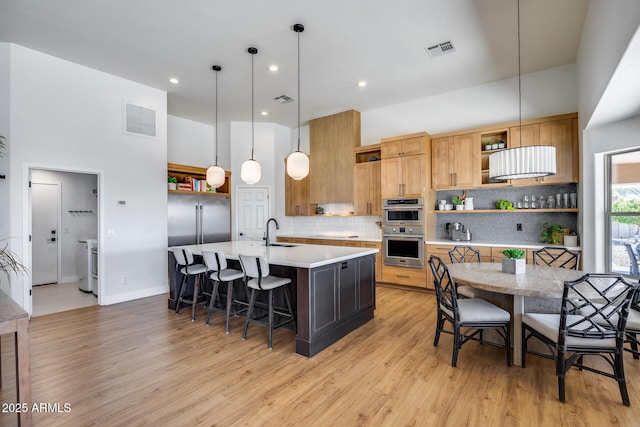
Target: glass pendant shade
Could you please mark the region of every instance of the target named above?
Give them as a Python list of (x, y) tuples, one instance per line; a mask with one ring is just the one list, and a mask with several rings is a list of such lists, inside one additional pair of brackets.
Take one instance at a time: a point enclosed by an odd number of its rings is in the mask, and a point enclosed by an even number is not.
[(258, 182), (261, 178), (261, 167), (259, 163), (253, 159), (249, 159), (242, 164), (241, 169), (241, 178), (245, 183), (250, 185)]
[(297, 180), (301, 180), (305, 178), (309, 173), (309, 159), (307, 155), (300, 151), (296, 151), (287, 156), (287, 173), (292, 179)]
[(499, 151), (494, 153), (489, 156), (489, 176), (490, 182), (541, 177), (556, 174), (556, 148), (553, 146), (525, 146)]
[(214, 188), (217, 188), (223, 185), (225, 181), (225, 173), (224, 169), (217, 165), (215, 165), (208, 168), (206, 174), (206, 180), (209, 185)]

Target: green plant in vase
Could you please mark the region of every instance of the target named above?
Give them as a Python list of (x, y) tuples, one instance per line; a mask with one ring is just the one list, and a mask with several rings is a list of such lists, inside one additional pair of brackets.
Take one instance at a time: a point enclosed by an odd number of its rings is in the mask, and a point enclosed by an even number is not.
[(508, 258), (513, 259), (521, 259), (525, 257), (525, 251), (520, 249), (506, 249), (501, 252)]
[(543, 243), (556, 244), (561, 244), (564, 235), (567, 234), (566, 228), (561, 225), (556, 223), (552, 224), (545, 222), (541, 228), (541, 240)]

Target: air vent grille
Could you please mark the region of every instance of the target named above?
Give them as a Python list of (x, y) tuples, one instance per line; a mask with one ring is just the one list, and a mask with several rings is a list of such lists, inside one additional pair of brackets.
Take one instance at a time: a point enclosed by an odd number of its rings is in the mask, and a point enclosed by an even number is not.
[(455, 47), (451, 41), (447, 41), (445, 42), (439, 43), (435, 45), (425, 48), (426, 51), (429, 55), (432, 58), (443, 55), (452, 53), (456, 51)]
[(156, 137), (156, 111), (153, 109), (144, 107), (130, 103), (125, 103), (125, 132), (135, 134), (153, 137)]
[(294, 101), (295, 101), (295, 99), (287, 95), (284, 94), (274, 98), (275, 101), (279, 103), (284, 104)]

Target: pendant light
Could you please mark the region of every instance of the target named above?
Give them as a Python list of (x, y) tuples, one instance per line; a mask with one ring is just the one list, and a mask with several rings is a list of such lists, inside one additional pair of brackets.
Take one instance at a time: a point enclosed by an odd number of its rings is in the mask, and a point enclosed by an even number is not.
[(287, 173), (293, 180), (301, 180), (309, 174), (309, 159), (307, 155), (300, 151), (300, 126), (301, 128), (300, 119), (300, 33), (304, 31), (304, 26), (301, 24), (294, 24), (291, 29), (297, 33), (298, 41), (297, 45), (298, 73), (298, 84), (297, 89), (298, 93), (297, 98), (298, 109), (297, 111), (298, 127), (297, 150), (289, 155), (287, 159)]
[(522, 110), (521, 77), (521, 54), (520, 31), (520, 0), (517, 1), (517, 30), (518, 52), (518, 87), (520, 142), (519, 147), (507, 149), (490, 154), (489, 159), (489, 182), (542, 177), (556, 174), (556, 148), (553, 146), (544, 146), (538, 145), (526, 146), (522, 147)]
[(251, 158), (243, 163), (241, 167), (241, 178), (245, 183), (250, 185), (258, 182), (261, 177), (261, 167), (259, 163), (254, 160), (254, 145), (255, 133), (254, 110), (254, 55), (258, 53), (258, 49), (254, 47), (250, 47), (247, 51), (251, 55), (251, 74), (252, 72), (251, 85), (252, 111), (251, 110), (252, 124), (252, 139)]
[(215, 140), (215, 165), (208, 168), (206, 172), (206, 180), (209, 185), (214, 188), (217, 188), (223, 185), (225, 181), (225, 172), (223, 168), (218, 165), (218, 73), (222, 68), (218, 65), (213, 65), (211, 70), (215, 71)]

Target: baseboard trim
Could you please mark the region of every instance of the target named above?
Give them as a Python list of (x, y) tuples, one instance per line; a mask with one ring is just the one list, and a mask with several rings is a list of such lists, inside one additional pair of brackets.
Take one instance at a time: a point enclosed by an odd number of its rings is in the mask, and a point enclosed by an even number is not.
[(102, 298), (102, 305), (110, 305), (125, 302), (158, 295), (165, 294), (169, 292), (169, 286), (159, 286), (161, 287), (150, 288), (123, 294), (114, 295), (106, 296)]

